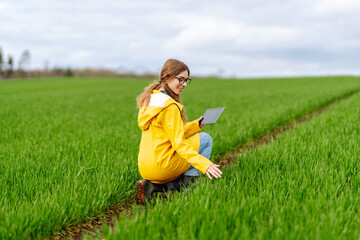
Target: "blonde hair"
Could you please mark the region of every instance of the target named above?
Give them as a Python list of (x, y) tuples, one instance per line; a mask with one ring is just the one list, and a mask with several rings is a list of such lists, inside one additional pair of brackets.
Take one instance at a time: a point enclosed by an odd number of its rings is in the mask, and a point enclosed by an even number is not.
[[(183, 71), (187, 71), (190, 76), (190, 71), (187, 65), (179, 60), (173, 59), (168, 59), (164, 64), (161, 71), (160, 76), (160, 81), (155, 81), (146, 87), (142, 93), (136, 99), (138, 108), (145, 107), (144, 110), (149, 104), (151, 95), (153, 90), (158, 90), (162, 87), (164, 87), (169, 96), (179, 103), (181, 104), (180, 95), (175, 94), (170, 88), (166, 82), (175, 77)], [(183, 109), (181, 113), (182, 118), (184, 121), (188, 121)]]

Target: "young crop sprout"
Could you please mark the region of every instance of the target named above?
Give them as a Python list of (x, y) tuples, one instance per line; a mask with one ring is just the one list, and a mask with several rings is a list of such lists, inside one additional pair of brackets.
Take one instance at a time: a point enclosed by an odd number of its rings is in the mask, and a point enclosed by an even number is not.
[(187, 121), (180, 99), (180, 95), (185, 88), (190, 85), (191, 81), (189, 77), (190, 73), (188, 66), (182, 62), (174, 59), (170, 59), (165, 62), (162, 68), (160, 75), (160, 81), (156, 81), (145, 88), (144, 92), (137, 98), (137, 105), (139, 109), (138, 124), (142, 131), (142, 135), (138, 159), (138, 165), (141, 176), (144, 178), (136, 183), (138, 201), (144, 204), (155, 192), (159, 192), (179, 190), (182, 187), (187, 187), (190, 183), (194, 183), (196, 178), (204, 174), (211, 178), (220, 178), (222, 174), (220, 167), (209, 160), (212, 147), (212, 139), (207, 133), (201, 132), (201, 123), (202, 117), (190, 122)]

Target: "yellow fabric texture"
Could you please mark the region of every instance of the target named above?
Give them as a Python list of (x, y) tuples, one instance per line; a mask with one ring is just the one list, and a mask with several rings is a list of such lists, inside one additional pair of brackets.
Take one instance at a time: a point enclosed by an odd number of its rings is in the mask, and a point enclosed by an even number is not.
[[(200, 137), (197, 133), (201, 131), (197, 120), (185, 124), (181, 117), (181, 113), (183, 106), (170, 97), (162, 107), (152, 106), (144, 107), (139, 110), (138, 120), (138, 124), (142, 132), (142, 136), (140, 144), (140, 148), (138, 158), (138, 163), (139, 171), (142, 177), (154, 183), (161, 184), (174, 180), (190, 168), (191, 165), (202, 172), (204, 174), (212, 162), (198, 153), (200, 142)], [(154, 90), (152, 94), (164, 94), (157, 90)]]

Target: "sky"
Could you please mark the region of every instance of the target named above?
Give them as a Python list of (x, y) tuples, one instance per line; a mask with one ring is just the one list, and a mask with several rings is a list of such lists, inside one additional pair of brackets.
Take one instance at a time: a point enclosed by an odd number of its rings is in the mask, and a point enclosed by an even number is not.
[(192, 75), (216, 75), (224, 77), (263, 77), (286, 76), (337, 75), (360, 75), (360, 0), (245, 0), (223, 1), (159, 0), (71, 0), (31, 0), (0, 0), (0, 46), (5, 57), (12, 55), (17, 63), (22, 52), (29, 49), (31, 56), (30, 69), (41, 69), (47, 67), (98, 68), (107, 68), (119, 71), (126, 71), (159, 73), (164, 62), (170, 58), (179, 59), (188, 65)]

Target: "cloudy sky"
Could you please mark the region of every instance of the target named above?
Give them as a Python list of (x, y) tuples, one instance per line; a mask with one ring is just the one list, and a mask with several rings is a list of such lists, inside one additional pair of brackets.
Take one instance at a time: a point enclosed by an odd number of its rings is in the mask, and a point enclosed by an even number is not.
[(44, 68), (46, 62), (50, 66), (71, 66), (76, 68), (91, 67), (99, 67), (130, 71), (158, 73), (167, 58), (176, 58), (182, 60), (189, 66), (192, 73), (198, 75), (219, 74), (226, 77), (287, 76), (315, 75), (360, 74), (360, 0), (236, 0), (232, 1), (174, 0), (85, 0), (31, 0), (0, 0), (0, 45), (6, 58), (10, 53), (17, 61), (22, 52), (27, 48), (31, 53), (31, 61), (30, 68)]

